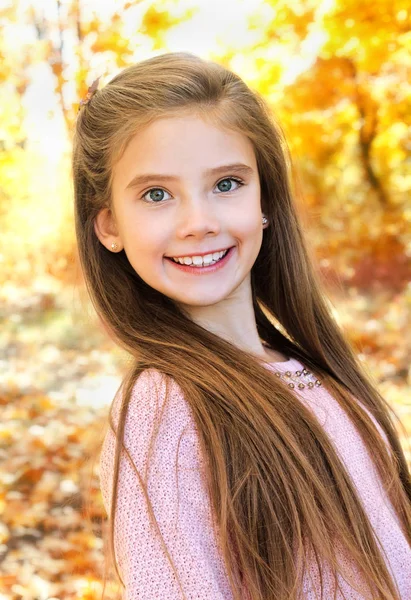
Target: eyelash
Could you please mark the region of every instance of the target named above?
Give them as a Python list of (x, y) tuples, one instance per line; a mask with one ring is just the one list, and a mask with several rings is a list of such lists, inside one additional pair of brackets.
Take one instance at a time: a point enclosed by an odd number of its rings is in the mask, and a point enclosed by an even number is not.
[[(149, 193), (154, 190), (158, 190), (167, 191), (160, 187), (153, 187), (144, 192), (140, 199), (150, 204), (160, 204), (164, 202), (165, 202), (165, 200), (161, 200), (157, 202), (155, 202), (151, 200), (146, 200), (145, 197)], [(240, 187), (236, 189), (238, 189), (244, 185), (245, 185), (244, 181), (236, 177), (224, 177), (215, 184), (216, 186), (221, 182), (227, 180), (232, 180), (236, 182), (239, 186)], [(229, 193), (232, 191), (230, 190), (227, 192), (219, 192), (222, 193)], [(235, 191), (237, 190), (232, 190)]]

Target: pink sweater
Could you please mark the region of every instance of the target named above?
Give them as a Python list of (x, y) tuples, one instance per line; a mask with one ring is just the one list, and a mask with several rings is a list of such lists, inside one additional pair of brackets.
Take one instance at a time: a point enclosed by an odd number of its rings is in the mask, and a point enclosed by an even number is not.
[[(151, 461), (148, 493), (165, 542), (178, 573), (188, 600), (233, 600), (219, 547), (218, 532), (214, 532), (211, 520), (210, 504), (204, 483), (203, 463), (194, 421), (180, 387), (173, 381), (170, 391), (171, 397), (163, 416)], [(388, 566), (397, 582), (402, 600), (411, 600), (411, 549), (403, 535), (391, 505), (382, 487), (381, 481), (360, 436), (338, 403), (322, 386), (300, 390), (295, 386), (295, 395), (313, 411), (339, 452), (358, 490), (372, 525), (386, 553)], [(115, 549), (121, 575), (126, 586), (122, 600), (179, 600), (183, 598), (171, 566), (163, 550), (159, 537), (151, 525), (145, 499), (136, 473), (124, 452), (121, 459), (115, 525)], [(125, 425), (125, 444), (142, 478), (156, 414), (161, 409), (164, 398), (165, 383), (158, 371), (151, 369), (141, 374), (134, 388)], [(115, 438), (110, 429), (105, 438), (100, 459), (100, 485), (105, 508), (109, 515), (110, 508)], [(306, 577), (302, 592), (302, 599), (314, 600), (321, 587), (314, 560), (310, 567), (310, 577)], [(268, 364), (267, 368), (283, 372), (305, 368), (298, 360), (292, 359), (285, 362)], [(340, 579), (347, 600), (363, 600), (364, 596)], [(332, 598), (333, 585), (326, 572), (324, 587), (326, 600)], [(113, 416), (116, 426), (120, 403), (120, 394), (114, 399)], [(377, 426), (387, 442), (381, 427)]]

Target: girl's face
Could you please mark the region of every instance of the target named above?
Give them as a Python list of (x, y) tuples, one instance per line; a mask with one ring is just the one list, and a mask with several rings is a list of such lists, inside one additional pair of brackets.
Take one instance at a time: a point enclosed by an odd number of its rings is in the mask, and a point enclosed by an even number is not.
[[(137, 273), (148, 285), (187, 308), (214, 305), (234, 296), (241, 301), (251, 299), (250, 272), (259, 252), (262, 241), (262, 216), (260, 202), (260, 183), (254, 151), (251, 142), (243, 135), (219, 127), (193, 115), (158, 119), (141, 130), (132, 139), (113, 172), (112, 209), (101, 209), (94, 227), (100, 240), (109, 250), (113, 241), (118, 245), (116, 251), (124, 249), (129, 261)], [(178, 266), (171, 257), (185, 257), (183, 263), (199, 262), (198, 256), (210, 254), (231, 248), (226, 258), (212, 266)]]

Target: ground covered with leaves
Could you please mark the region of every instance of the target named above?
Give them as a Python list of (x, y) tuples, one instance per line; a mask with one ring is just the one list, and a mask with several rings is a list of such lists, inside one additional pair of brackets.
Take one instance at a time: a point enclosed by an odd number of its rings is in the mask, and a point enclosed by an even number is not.
[[(107, 417), (108, 406), (120, 382), (124, 359), (100, 330), (87, 305), (74, 302), (69, 289), (51, 287), (49, 280), (47, 292), (42, 291), (28, 297), (25, 290), (8, 289), (9, 302), (4, 302), (0, 330), (0, 380), (0, 514), (0, 599), (61, 600), (100, 598), (102, 589), (103, 549), (100, 523), (105, 514), (100, 495), (95, 451), (98, 435)], [(106, 590), (108, 600), (116, 596), (109, 586)]]

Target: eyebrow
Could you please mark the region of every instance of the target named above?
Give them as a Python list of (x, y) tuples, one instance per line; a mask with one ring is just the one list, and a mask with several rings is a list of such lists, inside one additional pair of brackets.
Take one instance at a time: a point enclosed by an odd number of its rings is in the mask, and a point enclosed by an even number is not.
[[(224, 172), (228, 172), (249, 175), (253, 174), (254, 170), (250, 167), (241, 163), (232, 163), (234, 164), (223, 165), (205, 170), (205, 176), (215, 176)], [(174, 175), (160, 174), (151, 173), (153, 174), (146, 174), (136, 175), (129, 183), (125, 189), (130, 189), (154, 180), (159, 182), (162, 181), (177, 181), (180, 179)]]

